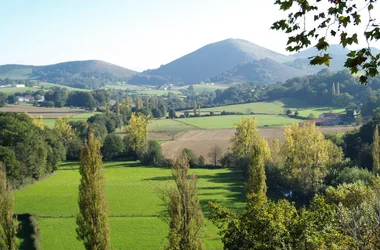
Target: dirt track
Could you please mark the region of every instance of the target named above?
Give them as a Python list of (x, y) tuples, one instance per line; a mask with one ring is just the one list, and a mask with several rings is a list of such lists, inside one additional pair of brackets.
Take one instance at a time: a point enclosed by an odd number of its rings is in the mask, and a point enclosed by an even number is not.
[[(226, 153), (230, 144), (231, 139), (235, 133), (235, 129), (220, 129), (218, 130), (193, 130), (179, 136), (174, 140), (169, 141), (165, 142), (162, 146), (163, 152), (165, 156), (170, 159), (174, 159), (184, 148), (188, 148), (192, 150), (197, 156), (203, 155), (207, 159), (208, 159), (207, 155), (211, 147), (215, 145), (215, 144), (222, 148), (224, 154)], [(264, 138), (271, 140), (278, 137), (279, 141), (283, 139), (283, 128), (260, 128), (259, 130)], [(340, 133), (352, 130), (355, 128), (353, 127), (320, 127), (321, 133)]]

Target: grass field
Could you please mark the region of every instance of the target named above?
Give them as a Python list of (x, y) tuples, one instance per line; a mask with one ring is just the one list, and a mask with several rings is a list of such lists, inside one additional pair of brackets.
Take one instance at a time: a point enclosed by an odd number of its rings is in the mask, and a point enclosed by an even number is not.
[(104, 87), (102, 88), (106, 89), (110, 89), (129, 90), (133, 91), (136, 93), (143, 95), (155, 95), (160, 96), (166, 94), (167, 94), (170, 92), (174, 94), (180, 94), (180, 92), (175, 90), (145, 90), (145, 88), (140, 86), (125, 84), (111, 84)]
[(141, 90), (145, 88), (140, 86), (135, 85), (125, 84), (109, 84), (104, 87), (101, 88), (106, 89), (111, 89), (128, 90), (126, 89), (133, 90)]
[[(256, 113), (267, 114), (284, 114), (284, 110), (289, 109), (295, 112), (297, 109), (300, 117), (307, 117), (310, 113), (314, 113), (316, 117), (323, 113), (328, 112), (341, 113), (345, 110), (341, 108), (325, 107), (312, 107), (306, 104), (305, 102), (289, 98), (284, 98), (278, 101), (264, 102), (259, 102), (242, 104), (221, 106), (217, 107), (201, 109), (201, 113), (206, 114), (213, 112), (217, 114), (223, 111), (230, 112), (241, 112), (246, 113), (247, 111)], [(187, 110), (192, 114), (193, 110)], [(179, 114), (183, 114), (184, 111), (179, 113)]]
[[(195, 92), (200, 93), (206, 91), (206, 92), (209, 91), (209, 92), (214, 91), (218, 89), (222, 89), (223, 90), (228, 88), (230, 86), (225, 85), (221, 85), (199, 84), (194, 84), (192, 85), (194, 88)], [(189, 88), (188, 87), (191, 85), (189, 85), (181, 87), (183, 89)]]
[[(162, 242), (168, 231), (168, 227), (159, 217), (164, 208), (163, 203), (160, 198), (160, 190), (173, 181), (171, 180), (170, 169), (163, 168), (141, 167), (135, 162), (115, 162), (106, 164), (105, 174), (106, 178), (106, 194), (109, 201), (109, 208), (111, 227), (111, 241), (114, 249), (159, 249)], [(66, 249), (83, 249), (82, 245), (75, 238), (75, 217), (78, 211), (77, 200), (78, 187), (80, 178), (76, 163), (70, 163), (50, 177), (28, 186), (16, 192), (15, 205), (15, 213), (32, 213), (40, 216), (41, 240), (42, 249), (58, 249), (64, 244)], [(213, 201), (225, 206), (237, 209), (242, 209), (244, 205), (244, 188), (238, 174), (230, 171), (221, 169), (215, 170), (198, 169), (193, 171), (198, 177), (199, 196), (203, 210), (207, 213), (207, 201)], [(222, 247), (216, 229), (210, 222), (206, 221), (206, 225), (202, 232), (207, 249), (218, 249)]]
[(159, 120), (153, 120), (148, 126), (149, 131), (155, 132), (168, 131), (185, 131), (198, 128), (195, 126), (189, 125), (182, 122), (183, 119), (177, 119), (179, 120), (173, 119), (161, 119)]
[[(87, 119), (97, 114), (100, 114), (100, 112), (93, 112), (91, 113), (87, 113), (75, 114), (70, 116), (69, 121), (79, 121), (84, 120), (82, 121), (87, 121)], [(56, 120), (58, 119), (56, 118), (48, 118), (43, 120), (44, 121), (44, 125), (50, 127), (48, 128), (53, 128)], [(64, 117), (63, 115), (62, 117)]]
[(53, 108), (35, 107), (29, 104), (25, 104), (21, 105), (9, 105), (5, 107), (0, 108), (0, 112), (13, 112), (22, 113), (26, 112), (32, 116), (41, 115), (44, 119), (44, 124), (49, 127), (53, 128), (56, 118), (61, 117), (70, 116), (70, 121), (81, 120), (86, 120), (90, 117), (96, 114), (98, 114), (101, 112), (94, 112), (90, 113), (85, 111), (84, 109), (70, 108)]
[(319, 117), (321, 114), (326, 113), (332, 112), (333, 113), (339, 113), (343, 114), (345, 113), (345, 109), (343, 108), (332, 108), (334, 109), (327, 107), (321, 107), (323, 108), (318, 108), (304, 109), (298, 110), (299, 114), (299, 116), (306, 117), (308, 117), (311, 113), (314, 114), (315, 117)]
[(52, 89), (50, 88), (56, 87), (65, 88), (69, 90), (70, 91), (91, 91), (89, 90), (70, 87), (63, 85), (50, 83), (44, 82), (40, 82), (40, 86), (36, 88), (32, 87), (17, 88), (11, 87), (4, 88), (0, 88), (0, 92), (1, 92), (5, 93), (9, 95), (10, 94), (21, 93), (29, 91), (34, 92), (35, 92), (42, 89), (43, 90)]
[(186, 118), (171, 120), (157, 120), (150, 126), (152, 130), (160, 131), (171, 130), (175, 130), (182, 131), (196, 128), (205, 129), (220, 129), (235, 128), (237, 123), (241, 118), (246, 117), (250, 118), (255, 117), (257, 122), (257, 126), (261, 127), (266, 126), (279, 126), (296, 123), (300, 121), (300, 120), (287, 117), (288, 116), (268, 115), (228, 115), (224, 116), (218, 116), (202, 117)]
[(65, 88), (69, 90), (70, 91), (92, 91), (88, 89), (83, 89), (71, 87), (63, 85), (51, 83), (44, 82), (40, 82), (40, 87), (42, 87), (44, 89), (49, 89), (55, 87)]
[(159, 96), (168, 94), (169, 93), (177, 94), (177, 95), (181, 94), (181, 92), (174, 90), (139, 90), (135, 92), (142, 95), (155, 95)]

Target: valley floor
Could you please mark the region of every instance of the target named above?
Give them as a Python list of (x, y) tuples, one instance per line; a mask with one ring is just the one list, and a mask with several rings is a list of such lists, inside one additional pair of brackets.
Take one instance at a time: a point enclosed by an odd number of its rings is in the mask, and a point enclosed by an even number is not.
[[(109, 209), (111, 229), (111, 240), (113, 249), (161, 249), (165, 243), (165, 238), (168, 232), (168, 226), (161, 217), (165, 207), (161, 198), (163, 189), (168, 185), (173, 184), (169, 168), (142, 167), (136, 162), (111, 162), (105, 164), (106, 188), (106, 193), (109, 204)], [(53, 175), (26, 187), (16, 192), (15, 203), (15, 214), (29, 213), (39, 215), (38, 223), (41, 231), (41, 249), (66, 249), (75, 250), (84, 249), (82, 243), (77, 240), (75, 230), (76, 226), (75, 219), (78, 209), (77, 201), (79, 181), (80, 177), (77, 163), (66, 163)], [(242, 209), (244, 205), (244, 186), (239, 174), (230, 170), (220, 169), (211, 170), (205, 169), (192, 170), (198, 177), (198, 192), (203, 211), (207, 213), (207, 202), (212, 201), (237, 210)], [(202, 230), (203, 241), (208, 249), (220, 249), (222, 245), (215, 226), (206, 219), (205, 226)]]

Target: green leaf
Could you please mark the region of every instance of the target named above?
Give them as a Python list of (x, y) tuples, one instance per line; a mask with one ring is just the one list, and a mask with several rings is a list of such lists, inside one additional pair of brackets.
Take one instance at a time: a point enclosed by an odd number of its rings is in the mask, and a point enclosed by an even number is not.
[(315, 56), (310, 62), (311, 65), (320, 65), (325, 64), (326, 66), (330, 66), (330, 59), (333, 59), (328, 55), (330, 54), (325, 54), (322, 56)]

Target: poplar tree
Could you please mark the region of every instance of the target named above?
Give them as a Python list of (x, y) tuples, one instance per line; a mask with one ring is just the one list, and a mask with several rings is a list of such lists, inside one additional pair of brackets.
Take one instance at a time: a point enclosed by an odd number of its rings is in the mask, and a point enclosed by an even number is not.
[(260, 199), (266, 199), (266, 194), (267, 188), (266, 184), (265, 163), (265, 156), (262, 149), (259, 145), (254, 145), (252, 153), (249, 161), (248, 170), (248, 181), (246, 185), (246, 190), (248, 199), (250, 199), (253, 195)]
[(337, 88), (336, 91), (336, 95), (339, 96), (340, 94), (340, 85), (338, 81), (336, 88)]
[(155, 95), (154, 94), (151, 98), (151, 107), (152, 109), (157, 108), (157, 96)]
[(141, 96), (139, 95), (137, 95), (136, 98), (136, 106), (137, 110), (141, 109), (143, 105), (142, 102)]
[(374, 131), (373, 140), (373, 146), (372, 150), (373, 164), (372, 170), (374, 174), (378, 174), (380, 170), (380, 143), (379, 132), (379, 128), (377, 124)]
[(194, 116), (198, 115), (197, 114), (197, 105), (198, 107), (196, 100), (194, 100), (193, 103), (193, 108)]
[(242, 118), (237, 125), (236, 129), (235, 134), (232, 140), (232, 144), (230, 149), (235, 157), (242, 158), (249, 157), (252, 152), (255, 145), (259, 145), (262, 147), (263, 153), (265, 156), (265, 160), (270, 159), (270, 151), (269, 146), (266, 140), (262, 140), (261, 133), (257, 130), (255, 117), (254, 119), (247, 118)]
[(182, 153), (175, 162), (172, 171), (175, 182), (175, 188), (169, 189), (166, 195), (167, 209), (169, 220), (169, 233), (168, 237), (169, 241), (169, 245), (167, 249), (195, 250), (204, 249), (200, 236), (200, 230), (204, 223), (204, 218), (200, 203), (197, 197), (197, 180), (195, 175), (193, 173), (188, 179), (189, 163), (187, 153), (183, 152)]
[(7, 183), (6, 176), (6, 170), (4, 166), (0, 164), (0, 249), (9, 250), (17, 250), (16, 235), (16, 225), (13, 216), (13, 211), (14, 199), (12, 190), (11, 186)]
[(79, 172), (80, 170), (81, 178), (79, 188), (79, 211), (76, 221), (78, 227), (76, 230), (78, 240), (82, 240), (86, 250), (106, 250), (111, 248), (110, 243), (110, 232), (108, 214), (108, 203), (105, 196), (105, 182), (104, 171), (100, 151), (100, 142), (96, 140), (93, 132), (90, 132), (89, 138), (81, 150)]
[(149, 117), (141, 114), (139, 115), (134, 114), (136, 113), (132, 113), (129, 121), (129, 125), (127, 126), (125, 131), (126, 133), (125, 140), (126, 138), (127, 143), (137, 155), (137, 156), (141, 156), (146, 150), (148, 141), (148, 129)]
[(116, 98), (115, 108), (116, 118), (116, 128), (120, 128), (121, 126), (122, 120), (121, 122), (120, 109), (120, 104), (118, 96)]
[(115, 108), (115, 112), (117, 116), (120, 116), (120, 105), (118, 95), (116, 98)]
[(335, 96), (336, 94), (335, 83), (332, 83), (332, 96)]
[(145, 95), (144, 98), (144, 106), (149, 107), (149, 100), (148, 95)]

